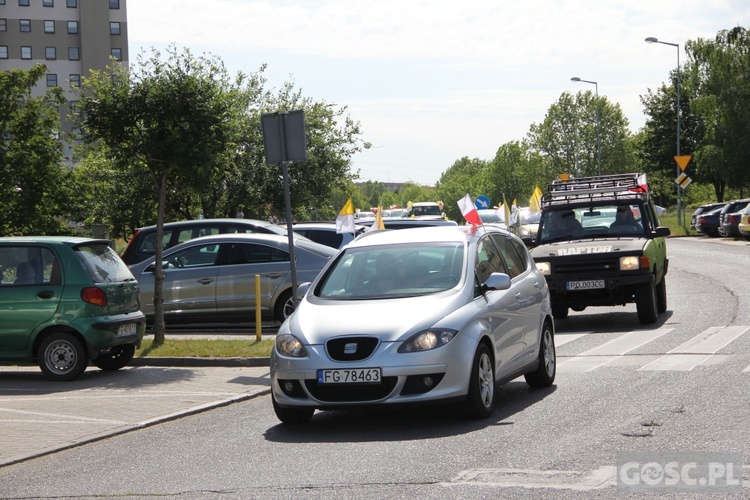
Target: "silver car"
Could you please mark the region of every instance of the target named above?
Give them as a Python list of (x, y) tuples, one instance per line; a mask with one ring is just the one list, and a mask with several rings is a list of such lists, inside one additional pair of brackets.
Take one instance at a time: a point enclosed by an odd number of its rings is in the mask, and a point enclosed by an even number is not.
[(469, 416), (488, 417), (494, 408), (496, 385), (523, 375), (531, 386), (550, 386), (554, 381), (557, 366), (548, 286), (519, 238), (499, 228), (451, 226), (368, 232), (347, 245), (308, 288), (297, 309), (280, 327), (271, 356), (272, 400), (277, 417), (283, 422), (302, 422), (311, 419), (315, 409), (342, 409), (366, 406), (461, 401)]
[[(288, 236), (254, 233), (249, 234), (223, 234), (197, 238), (171, 248), (163, 253), (164, 282), (163, 286), (165, 322), (174, 323), (251, 322), (255, 320), (255, 275), (260, 275), (262, 315), (271, 316), (281, 323), (293, 310), (291, 269)], [(336, 253), (335, 249), (299, 237), (294, 244), (297, 279), (299, 283), (312, 281)], [(129, 267), (140, 284), (142, 308), (149, 322), (153, 322), (154, 310), (154, 258)]]

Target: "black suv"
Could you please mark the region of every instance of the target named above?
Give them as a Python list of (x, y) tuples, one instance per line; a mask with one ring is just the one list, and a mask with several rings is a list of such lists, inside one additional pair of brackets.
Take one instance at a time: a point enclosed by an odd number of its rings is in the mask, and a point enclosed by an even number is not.
[(645, 324), (657, 322), (658, 314), (667, 310), (666, 282), (665, 278), (668, 268), (665, 237), (670, 234), (669, 228), (661, 226), (648, 186), (637, 173), (579, 178), (551, 184), (542, 199), (542, 215), (536, 239), (527, 241), (533, 247), (531, 252), (537, 266), (545, 276), (550, 290), (553, 316), (558, 319), (567, 317), (570, 309), (581, 311), (590, 306), (613, 306), (635, 302), (639, 321)]

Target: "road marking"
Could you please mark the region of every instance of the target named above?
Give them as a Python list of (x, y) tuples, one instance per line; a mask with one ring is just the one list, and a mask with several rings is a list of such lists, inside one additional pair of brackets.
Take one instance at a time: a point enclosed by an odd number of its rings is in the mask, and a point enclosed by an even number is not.
[(555, 346), (558, 347), (568, 343), (581, 337), (588, 335), (594, 332), (584, 332), (586, 333), (570, 334), (556, 334), (555, 339)]
[(660, 328), (655, 330), (651, 330), (633, 331), (622, 335), (599, 346), (588, 350), (574, 357), (557, 362), (559, 367), (565, 372), (571, 372), (578, 373), (590, 371), (607, 364), (635, 349), (660, 337), (673, 330), (673, 328)]
[(747, 367), (742, 371), (745, 372), (750, 372), (750, 365), (747, 366), (749, 367)]
[(679, 346), (671, 350), (667, 354), (640, 368), (639, 371), (689, 371), (709, 360), (720, 350), (750, 329), (748, 326), (732, 326), (728, 327), (711, 327)]
[(604, 466), (591, 471), (534, 470), (526, 469), (496, 469), (486, 468), (465, 470), (460, 472), (457, 477), (448, 482), (439, 483), (445, 486), (465, 485), (495, 487), (511, 487), (531, 489), (560, 489), (582, 491), (597, 490), (616, 486), (617, 470), (615, 466)]

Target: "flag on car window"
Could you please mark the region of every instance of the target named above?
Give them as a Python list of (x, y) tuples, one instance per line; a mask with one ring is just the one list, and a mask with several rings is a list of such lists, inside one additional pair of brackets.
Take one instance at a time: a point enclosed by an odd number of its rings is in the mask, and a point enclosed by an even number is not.
[(355, 229), (354, 218), (354, 206), (351, 198), (350, 197), (339, 213), (336, 219), (336, 233), (354, 233)]
[(481, 225), (482, 223), (475, 205), (470, 195), (467, 193), (465, 197), (457, 202), (462, 214), (466, 220), (469, 224)]

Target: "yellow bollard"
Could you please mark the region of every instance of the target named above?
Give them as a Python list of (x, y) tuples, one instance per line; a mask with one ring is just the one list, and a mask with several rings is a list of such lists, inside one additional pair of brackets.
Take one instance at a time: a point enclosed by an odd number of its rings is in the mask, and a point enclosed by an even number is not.
[(256, 274), (254, 279), (255, 293), (255, 307), (256, 315), (255, 313), (256, 331), (256, 341), (260, 342), (262, 338), (261, 303), (261, 286), (260, 275)]

